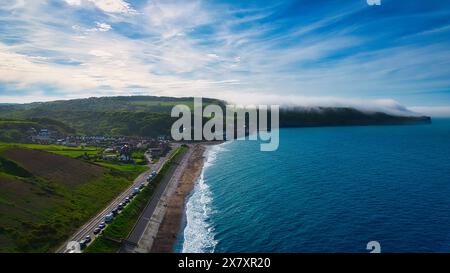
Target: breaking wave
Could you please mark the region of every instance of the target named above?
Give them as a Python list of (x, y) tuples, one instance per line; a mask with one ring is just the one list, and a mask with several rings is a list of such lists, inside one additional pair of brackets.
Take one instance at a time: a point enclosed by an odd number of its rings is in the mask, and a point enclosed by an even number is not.
[(182, 253), (213, 253), (218, 242), (215, 238), (214, 227), (211, 225), (209, 220), (212, 213), (213, 213), (212, 204), (213, 197), (210, 188), (205, 179), (205, 171), (215, 163), (218, 153), (227, 149), (223, 146), (227, 144), (225, 143), (220, 145), (216, 145), (208, 148), (206, 155), (203, 169), (199, 178), (186, 205), (186, 226), (184, 230), (184, 239), (182, 247)]

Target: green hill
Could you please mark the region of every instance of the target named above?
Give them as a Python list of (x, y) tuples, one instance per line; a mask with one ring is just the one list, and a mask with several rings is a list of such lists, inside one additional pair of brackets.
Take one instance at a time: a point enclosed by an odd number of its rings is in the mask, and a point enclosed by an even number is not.
[[(18, 120), (41, 119), (52, 119), (63, 123), (75, 129), (77, 133), (89, 135), (111, 135), (144, 136), (155, 137), (163, 134), (170, 135), (170, 129), (172, 124), (176, 119), (170, 118), (170, 112), (174, 105), (183, 104), (193, 108), (193, 98), (179, 98), (163, 97), (141, 96), (134, 96), (130, 97), (108, 97), (81, 99), (40, 103), (21, 104), (9, 105), (0, 105), (0, 118)], [(211, 99), (203, 99), (204, 106), (211, 103), (223, 105), (222, 101)], [(6, 141), (7, 136), (3, 137)]]
[(408, 124), (429, 123), (431, 122), (431, 118), (423, 116), (418, 116), (411, 113), (408, 115), (399, 116), (381, 112), (364, 112), (353, 108), (341, 107), (319, 107), (306, 110), (305, 109), (281, 110), (280, 115), (280, 127), (284, 128), (289, 127), (307, 127), (330, 126), (349, 126), (372, 125), (401, 125)]
[[(128, 97), (107, 97), (24, 104), (0, 105), (0, 118), (4, 119), (0, 123), (0, 140), (7, 141), (23, 138), (23, 130), (31, 126), (40, 128), (53, 126), (54, 130), (90, 135), (118, 135), (155, 137), (161, 135), (170, 135), (170, 127), (176, 119), (170, 117), (171, 108), (178, 104), (183, 104), (193, 108), (193, 98), (182, 98), (139, 96), (132, 96)], [(429, 123), (431, 118), (415, 116), (412, 112), (409, 116), (400, 116), (384, 113), (370, 113), (351, 108), (329, 108), (323, 107), (319, 108), (282, 110), (280, 114), (280, 127), (338, 126), (425, 123)], [(222, 101), (213, 99), (203, 99), (204, 106), (213, 103), (224, 107), (226, 103)]]
[(75, 134), (77, 131), (61, 122), (46, 117), (42, 118), (36, 118), (31, 117), (28, 119), (19, 120), (17, 119), (0, 119), (0, 142), (25, 142), (29, 141), (29, 136), (27, 132), (32, 128), (38, 131), (44, 128), (50, 129), (60, 135), (64, 135)]

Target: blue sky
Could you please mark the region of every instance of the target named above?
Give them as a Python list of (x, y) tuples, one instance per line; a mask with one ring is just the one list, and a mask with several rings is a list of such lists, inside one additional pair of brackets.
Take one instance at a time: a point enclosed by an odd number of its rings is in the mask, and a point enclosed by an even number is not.
[(450, 113), (450, 1), (381, 0), (381, 6), (369, 6), (365, 0), (281, 1), (248, 0), (212, 1), (82, 0), (0, 0), (0, 102), (25, 102), (97, 96), (130, 95), (202, 96), (220, 98), (242, 103), (266, 103), (320, 105), (369, 105), (397, 108), (400, 104), (420, 112)]

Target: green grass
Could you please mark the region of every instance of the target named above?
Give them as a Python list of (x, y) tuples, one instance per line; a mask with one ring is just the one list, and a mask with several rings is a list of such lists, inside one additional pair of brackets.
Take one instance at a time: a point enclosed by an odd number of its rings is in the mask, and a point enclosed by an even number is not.
[(102, 235), (102, 236), (94, 240), (84, 251), (84, 253), (115, 253), (120, 249), (121, 245), (122, 244), (111, 240), (109, 240)]
[(0, 252), (46, 252), (53, 251), (81, 226), (102, 209), (114, 198), (126, 189), (138, 175), (148, 168), (143, 165), (105, 163), (99, 164), (105, 167), (104, 175), (96, 179), (71, 187), (36, 176), (15, 162), (6, 157), (3, 152), (11, 148), (29, 148), (38, 149), (71, 157), (77, 157), (81, 153), (97, 153), (98, 148), (75, 148), (52, 145), (40, 145), (0, 143), (0, 180), (9, 182), (0, 185)]
[(140, 150), (138, 151), (136, 151), (132, 153), (132, 155), (133, 159), (136, 164), (145, 164), (147, 161), (144, 154), (144, 151)]
[(113, 169), (118, 171), (125, 172), (137, 173), (141, 173), (149, 169), (148, 168), (146, 165), (131, 164), (127, 164), (112, 162), (107, 162), (95, 161), (95, 164)]
[(57, 154), (71, 157), (76, 158), (85, 154), (85, 153), (91, 156), (98, 155), (102, 150), (101, 148), (93, 147), (70, 147), (58, 145), (52, 145), (30, 144), (26, 144), (4, 143), (0, 143), (0, 151), (6, 148), (8, 149), (16, 147), (21, 148), (37, 149)]
[(187, 147), (181, 146), (174, 151), (167, 162), (163, 166), (155, 179), (136, 196), (130, 203), (113, 221), (104, 231), (103, 234), (96, 238), (93, 243), (89, 245), (84, 252), (89, 253), (112, 253), (117, 252), (122, 245), (107, 239), (106, 237), (118, 240), (126, 238), (133, 228), (143, 210), (152, 197), (155, 190), (161, 181), (167, 174), (173, 163), (177, 161), (180, 156), (186, 152)]

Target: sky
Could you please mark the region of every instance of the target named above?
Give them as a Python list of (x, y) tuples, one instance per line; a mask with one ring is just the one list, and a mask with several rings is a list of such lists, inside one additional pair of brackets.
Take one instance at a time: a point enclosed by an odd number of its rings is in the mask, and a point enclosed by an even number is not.
[(0, 103), (21, 103), (62, 99), (123, 95), (196, 96), (219, 98), (238, 103), (270, 103), (304, 105), (367, 105), (398, 108), (405, 106), (414, 111), (450, 116), (450, 0), (413, 1), (409, 0), (381, 0), (381, 5), (368, 5), (367, 0), (293, 0), (287, 1), (243, 0), (182, 0), (0, 0)]

